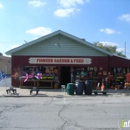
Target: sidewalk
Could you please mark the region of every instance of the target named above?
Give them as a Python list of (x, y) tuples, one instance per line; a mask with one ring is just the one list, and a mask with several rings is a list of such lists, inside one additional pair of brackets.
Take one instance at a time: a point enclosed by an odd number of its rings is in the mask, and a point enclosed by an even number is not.
[[(30, 96), (30, 89), (26, 89), (16, 88), (17, 92), (16, 94), (11, 93), (7, 94), (6, 91), (6, 89), (10, 88), (8, 87), (0, 87), (0, 97), (4, 97), (2, 96), (7, 97), (36, 97), (34, 96), (41, 97), (77, 97), (75, 96), (81, 97), (85, 97), (85, 96), (87, 97), (88, 95), (85, 95), (83, 92), (83, 95), (79, 95), (73, 94), (75, 95), (69, 95), (62, 89), (40, 89), (39, 93), (37, 94), (39, 95), (36, 95), (36, 91), (34, 91)], [(107, 95), (108, 96), (130, 96), (130, 90), (115, 90), (109, 89)], [(99, 96), (101, 95), (104, 96), (106, 96), (102, 94), (99, 94), (97, 95), (96, 96)], [(91, 96), (95, 96), (94, 94), (91, 95)], [(90, 98), (90, 94), (89, 96)]]
[[(40, 91), (39, 92), (37, 96), (35, 90), (30, 96), (30, 89), (26, 89), (16, 88), (17, 92), (16, 94), (9, 93), (9, 94), (6, 93), (6, 89), (9, 89), (11, 86), (11, 78), (9, 77), (10, 78), (5, 78), (7, 79), (1, 82), (0, 83), (0, 97), (4, 97), (2, 96), (7, 97), (37, 97), (35, 96), (40, 97), (86, 97), (89, 95), (85, 95), (83, 92), (83, 95), (76, 95), (74, 92), (74, 95), (69, 95), (62, 89), (43, 89)], [(130, 90), (119, 90), (109, 89), (107, 95), (108, 96), (130, 96)], [(102, 93), (97, 95), (96, 96), (103, 96), (103, 97), (106, 95), (103, 95)], [(95, 96), (94, 94), (90, 95), (93, 96)]]
[(47, 97), (62, 97), (66, 95), (67, 97), (67, 94), (61, 89), (40, 89), (40, 92), (39, 90), (38, 95), (36, 95), (36, 91), (33, 91), (31, 95), (30, 94), (30, 89), (27, 89), (15, 88), (17, 91), (16, 95), (15, 93), (14, 95), (12, 92), (8, 94), (7, 95), (6, 89), (9, 89), (9, 87), (0, 87), (0, 98), (1, 96), (8, 97), (32, 97), (36, 96)]

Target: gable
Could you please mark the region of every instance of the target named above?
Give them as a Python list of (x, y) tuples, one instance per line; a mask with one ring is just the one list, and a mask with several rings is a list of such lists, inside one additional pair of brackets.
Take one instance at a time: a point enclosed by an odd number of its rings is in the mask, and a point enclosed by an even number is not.
[(14, 53), (12, 54), (15, 55), (27, 55), (44, 56), (96, 56), (94, 55), (99, 56), (105, 56), (107, 55), (103, 53), (94, 49), (95, 48), (90, 47), (79, 42), (77, 42), (77, 41), (62, 35), (59, 35), (52, 37), (48, 39), (44, 40), (32, 45), (21, 50)]
[[(10, 50), (7, 52), (5, 53), (8, 55), (28, 55), (45, 56), (96, 56), (105, 56), (107, 55), (112, 56), (113, 54), (98, 47), (90, 43), (85, 41), (86, 40), (81, 40), (81, 39), (74, 36), (65, 32), (59, 30), (55, 32), (42, 37), (38, 39), (23, 45), (14, 49)], [(63, 44), (59, 46), (58, 47), (58, 43)]]

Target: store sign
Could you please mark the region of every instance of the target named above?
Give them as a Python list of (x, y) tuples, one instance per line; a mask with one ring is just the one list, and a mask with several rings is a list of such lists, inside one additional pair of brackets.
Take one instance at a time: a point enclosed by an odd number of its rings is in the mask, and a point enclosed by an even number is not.
[(91, 64), (92, 63), (92, 59), (88, 58), (49, 58), (45, 57), (47, 58), (43, 57), (44, 58), (40, 57), (33, 57), (29, 58), (29, 63), (32, 64)]

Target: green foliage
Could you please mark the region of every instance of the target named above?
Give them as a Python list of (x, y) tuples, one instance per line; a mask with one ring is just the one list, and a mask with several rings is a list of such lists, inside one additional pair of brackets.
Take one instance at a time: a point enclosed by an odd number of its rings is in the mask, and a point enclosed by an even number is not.
[(97, 46), (101, 48), (114, 54), (114, 53), (118, 55), (119, 56), (126, 57), (121, 50), (121, 52), (119, 52), (117, 50), (117, 46), (116, 45), (112, 46), (113, 45), (105, 45), (107, 44), (104, 45), (103, 43), (97, 42), (92, 43), (96, 46)]

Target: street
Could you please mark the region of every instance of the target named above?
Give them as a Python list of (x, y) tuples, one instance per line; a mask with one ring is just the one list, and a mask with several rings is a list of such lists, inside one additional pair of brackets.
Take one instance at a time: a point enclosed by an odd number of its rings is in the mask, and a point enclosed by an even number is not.
[[(48, 97), (0, 97), (0, 130), (118, 130), (122, 119), (124, 118), (125, 122), (130, 120), (130, 97), (128, 96), (107, 96), (99, 95), (97, 96), (89, 96), (85, 97), (77, 96), (64, 98)], [(126, 129), (130, 129), (130, 127), (128, 128), (124, 128)]]

